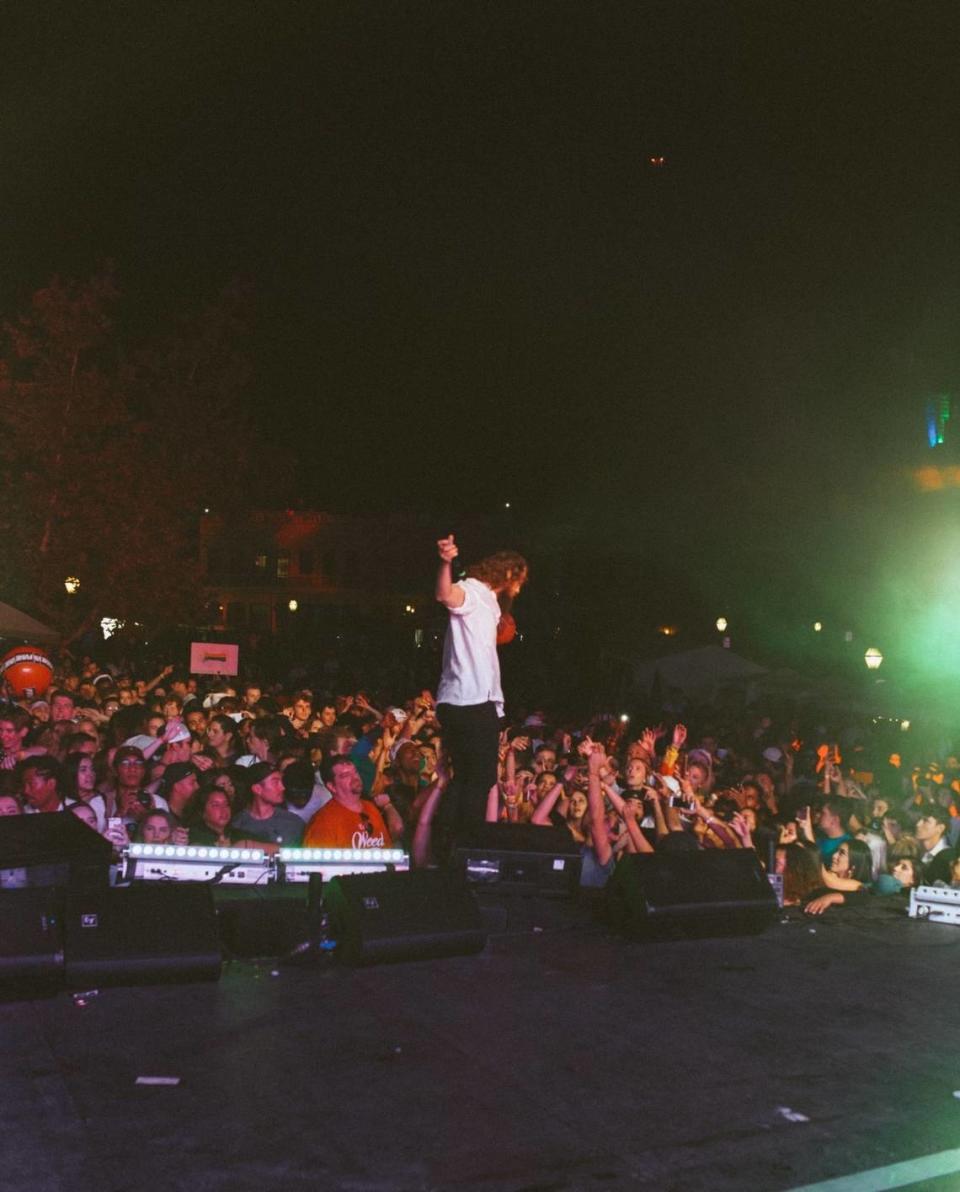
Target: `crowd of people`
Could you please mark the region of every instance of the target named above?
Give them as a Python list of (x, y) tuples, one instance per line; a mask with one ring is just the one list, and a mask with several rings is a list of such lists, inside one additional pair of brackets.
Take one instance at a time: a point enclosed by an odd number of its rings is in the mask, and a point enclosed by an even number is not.
[[(271, 683), (199, 680), (170, 666), (150, 679), (88, 659), (64, 659), (43, 699), (8, 698), (0, 707), (0, 815), (69, 813), (109, 839), (118, 853), (130, 842), (259, 846), (271, 853), (281, 846), (402, 847), (414, 866), (441, 865), (470, 823), (456, 813), (457, 781), (430, 690), (388, 701), (371, 692), (329, 693)], [(960, 759), (910, 759), (894, 754), (867, 765), (854, 735), (838, 745), (827, 726), (783, 721), (746, 710), (737, 723), (669, 724), (632, 731), (627, 717), (600, 715), (575, 722), (540, 710), (526, 711), (500, 726), (498, 767), (486, 799), (485, 820), (563, 829), (581, 854), (581, 885), (602, 887), (624, 855), (681, 849), (755, 849), (761, 864), (782, 875), (783, 901), (814, 915), (873, 896), (890, 896), (921, 884), (960, 885)], [(0, 869), (0, 885), (23, 883), (23, 872)]]

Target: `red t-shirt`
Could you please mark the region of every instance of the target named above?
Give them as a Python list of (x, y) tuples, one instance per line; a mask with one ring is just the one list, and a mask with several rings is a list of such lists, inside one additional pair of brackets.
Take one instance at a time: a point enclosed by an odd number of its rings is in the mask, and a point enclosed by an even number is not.
[(392, 848), (391, 837), (378, 808), (371, 802), (365, 800), (361, 811), (353, 811), (332, 799), (312, 817), (307, 826), (302, 842), (304, 847), (367, 848)]

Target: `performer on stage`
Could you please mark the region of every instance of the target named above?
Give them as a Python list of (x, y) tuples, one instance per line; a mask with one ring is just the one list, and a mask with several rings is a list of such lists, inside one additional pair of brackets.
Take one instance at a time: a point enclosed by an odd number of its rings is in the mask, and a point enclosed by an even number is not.
[(497, 645), (498, 624), (501, 619), (501, 603), (508, 606), (527, 580), (527, 562), (516, 552), (501, 551), (470, 566), (464, 579), (454, 582), (451, 565), (459, 552), (452, 535), (437, 542), (440, 563), (436, 584), (436, 599), (448, 608), (450, 615), (443, 651), (442, 674), (437, 694), (437, 711), (447, 752), (453, 761), (454, 777), (449, 796), (453, 798), (456, 831), (461, 834), (484, 822), (488, 792), (497, 779), (499, 722), (504, 713)]

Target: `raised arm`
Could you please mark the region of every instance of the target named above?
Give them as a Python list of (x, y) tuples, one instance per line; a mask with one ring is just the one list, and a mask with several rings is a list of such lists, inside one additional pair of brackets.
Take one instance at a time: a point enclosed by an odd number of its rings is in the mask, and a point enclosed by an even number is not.
[(428, 794), (420, 810), (413, 836), (411, 851), (411, 862), (414, 867), (423, 867), (431, 863), (432, 823), (448, 781), (447, 773), (440, 766), (436, 779), (428, 789)]
[(534, 811), (530, 822), (542, 826), (551, 824), (551, 813), (564, 791), (563, 784), (558, 781), (540, 801)]
[(653, 848), (643, 833), (637, 820), (635, 809), (631, 806), (630, 801), (624, 800), (611, 785), (604, 785), (604, 790), (607, 798), (626, 826), (628, 838), (635, 852), (654, 852)]
[(459, 552), (452, 535), (438, 540), (437, 545), (440, 562), (436, 578), (435, 595), (436, 600), (449, 608), (457, 608), (463, 605), (465, 597), (464, 590), (460, 585), (453, 582), (451, 568), (452, 560), (458, 556)]
[(587, 814), (590, 820), (593, 848), (600, 866), (607, 866), (612, 856), (612, 848), (607, 830), (602, 791), (600, 773), (606, 763), (606, 759), (602, 745), (597, 743), (592, 744), (588, 759), (588, 809)]

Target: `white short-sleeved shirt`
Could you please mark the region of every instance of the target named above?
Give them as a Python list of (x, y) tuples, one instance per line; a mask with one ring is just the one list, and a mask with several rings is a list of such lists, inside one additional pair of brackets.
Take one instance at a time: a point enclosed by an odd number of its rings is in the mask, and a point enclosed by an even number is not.
[(442, 672), (437, 694), (437, 702), (461, 706), (495, 702), (498, 717), (503, 715), (503, 698), (496, 642), (497, 626), (500, 619), (500, 608), (495, 593), (482, 581), (468, 577), (459, 584), (464, 592), (464, 603), (458, 607), (448, 609), (450, 615), (443, 651)]

